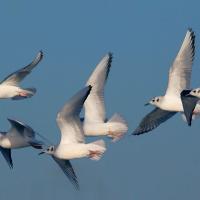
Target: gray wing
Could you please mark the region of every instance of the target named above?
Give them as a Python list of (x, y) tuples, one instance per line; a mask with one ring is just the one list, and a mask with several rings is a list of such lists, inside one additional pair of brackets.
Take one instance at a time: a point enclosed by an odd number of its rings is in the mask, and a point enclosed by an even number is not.
[(181, 93), (181, 99), (183, 107), (184, 112), (188, 125), (191, 126), (192, 121), (192, 117), (194, 109), (195, 109), (196, 105), (199, 100), (199, 98), (191, 95), (189, 93), (192, 91), (190, 90), (183, 90)]
[(155, 108), (155, 109), (145, 116), (142, 120), (139, 125), (133, 133), (133, 135), (139, 135), (150, 131), (154, 129), (160, 125), (162, 123), (166, 121), (170, 118), (176, 114), (176, 112), (172, 112), (163, 110), (159, 108)]
[(71, 164), (69, 160), (62, 160), (57, 158), (53, 156), (52, 157), (56, 163), (57, 163), (64, 173), (68, 178), (73, 185), (74, 185), (77, 190), (79, 190), (79, 185), (76, 174), (75, 173)]
[(27, 136), (31, 138), (34, 138), (35, 137), (35, 133), (33, 129), (29, 126), (25, 124), (24, 123), (14, 119), (8, 118), (8, 122), (9, 121), (11, 125), (11, 129), (9, 130), (7, 134), (11, 135), (12, 133), (12, 135), (19, 134), (22, 136)]
[(29, 139), (28, 141), (31, 146), (37, 149), (42, 149), (42, 147), (44, 144), (44, 142), (40, 141), (35, 139), (35, 132), (31, 127), (24, 123), (17, 120), (8, 118), (9, 123), (10, 121), (11, 126), (10, 130), (7, 132), (7, 136), (8, 135), (18, 136), (16, 135), (22, 136), (26, 138), (30, 138)]
[(103, 58), (92, 73), (87, 82), (86, 85), (90, 85), (92, 86), (92, 90), (90, 94), (84, 104), (85, 112), (85, 117), (86, 121), (95, 122), (104, 122), (106, 113), (105, 111), (104, 96), (104, 90), (105, 84), (109, 74), (113, 57), (111, 53), (108, 53), (107, 55), (103, 57)]
[(80, 115), (81, 110), (86, 99), (90, 92), (91, 88), (91, 86), (87, 86), (74, 95), (64, 106), (58, 114), (57, 117), (57, 123), (59, 128), (61, 132), (61, 142), (59, 142), (63, 144), (72, 143), (83, 143), (84, 141), (84, 136), (82, 124), (79, 118), (79, 113)]
[(11, 149), (8, 149), (0, 147), (0, 150), (3, 156), (7, 162), (10, 168), (12, 169), (13, 168), (13, 164), (11, 154)]
[(191, 28), (187, 32), (181, 47), (171, 67), (169, 72), (168, 87), (165, 95), (180, 97), (179, 96), (182, 90), (191, 88), (190, 87), (190, 82), (192, 70), (192, 66), (194, 58), (195, 52), (195, 35)]
[(40, 51), (31, 63), (28, 65), (7, 76), (0, 84), (10, 85), (14, 85), (16, 86), (31, 72), (33, 68), (37, 66), (38, 63), (42, 60), (43, 56), (43, 52), (41, 51)]

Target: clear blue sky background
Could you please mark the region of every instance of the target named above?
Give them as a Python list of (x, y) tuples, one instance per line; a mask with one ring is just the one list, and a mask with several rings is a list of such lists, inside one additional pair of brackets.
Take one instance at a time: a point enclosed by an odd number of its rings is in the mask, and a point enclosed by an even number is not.
[(4, 159), (0, 156), (1, 169), (0, 200), (16, 199), (25, 200), (45, 199), (52, 200), (58, 199), (89, 200), (119, 200), (123, 199), (130, 200), (189, 200), (199, 200), (200, 196), (200, 121), (196, 120), (190, 129), (182, 120), (179, 114), (149, 134), (137, 137), (129, 136), (143, 116), (153, 109), (152, 107), (143, 107), (144, 103), (154, 96), (163, 94), (166, 88), (169, 67), (179, 49), (188, 27), (192, 27), (196, 34), (196, 56), (193, 69), (192, 86), (196, 87), (200, 85), (200, 50), (200, 3), (196, 0), (185, 1), (171, 0), (165, 1), (123, 0), (103, 0), (99, 1), (91, 0), (41, 0), (28, 1), (24, 0), (9, 0), (0, 2), (0, 75), (2, 79), (11, 72), (29, 63), (41, 48), (44, 52), (44, 59), (28, 78), (23, 82), (23, 86), (35, 86), (38, 90), (37, 94), (31, 99), (20, 101), (0, 100), (0, 130), (6, 130), (10, 127), (6, 117), (13, 117), (25, 122), (54, 142), (58, 143), (60, 136), (55, 120), (57, 112), (71, 95), (84, 86), (86, 80), (100, 59), (109, 51), (114, 52), (114, 58), (105, 94), (108, 118), (117, 111), (125, 117), (129, 125), (129, 133), (123, 140), (114, 144), (106, 139), (108, 149), (104, 157), (98, 163), (87, 159), (74, 160), (72, 163), (79, 178), (81, 188), (80, 192), (75, 191), (71, 184), (50, 157), (46, 156), (39, 157), (34, 149), (29, 148), (13, 151), (14, 170), (10, 171)]

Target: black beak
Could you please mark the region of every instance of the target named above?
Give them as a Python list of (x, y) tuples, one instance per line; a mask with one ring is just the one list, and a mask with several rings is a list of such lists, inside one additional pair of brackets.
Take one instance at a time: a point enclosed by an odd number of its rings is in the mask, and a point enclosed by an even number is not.
[(144, 104), (144, 106), (146, 106), (150, 105), (149, 101), (148, 103)]
[(42, 152), (38, 153), (38, 155), (41, 155), (45, 153), (43, 150)]

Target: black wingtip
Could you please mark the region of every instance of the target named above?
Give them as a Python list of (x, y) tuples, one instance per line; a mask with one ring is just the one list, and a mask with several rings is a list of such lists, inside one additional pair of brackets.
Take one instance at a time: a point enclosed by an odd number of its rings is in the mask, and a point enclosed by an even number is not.
[(188, 28), (188, 30), (190, 33), (191, 41), (192, 55), (192, 56), (194, 60), (195, 52), (195, 34), (193, 30), (191, 29), (193, 28)]
[(40, 58), (41, 60), (44, 56), (44, 54), (42, 50), (39, 51)]
[(183, 90), (180, 95), (182, 96), (180, 97), (188, 96), (191, 91), (192, 90)]

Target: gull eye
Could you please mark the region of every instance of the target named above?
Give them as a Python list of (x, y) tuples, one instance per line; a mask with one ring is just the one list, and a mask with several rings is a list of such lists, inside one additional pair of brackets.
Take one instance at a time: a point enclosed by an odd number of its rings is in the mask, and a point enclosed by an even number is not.
[(196, 93), (196, 90), (194, 90), (193, 93)]
[(155, 102), (154, 98), (152, 101), (153, 102)]

